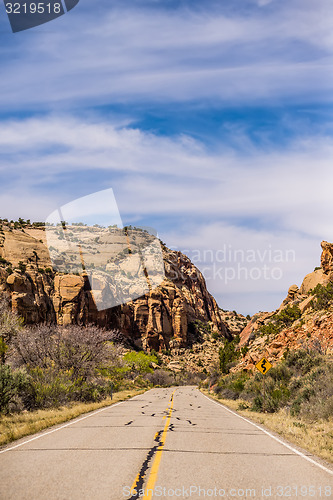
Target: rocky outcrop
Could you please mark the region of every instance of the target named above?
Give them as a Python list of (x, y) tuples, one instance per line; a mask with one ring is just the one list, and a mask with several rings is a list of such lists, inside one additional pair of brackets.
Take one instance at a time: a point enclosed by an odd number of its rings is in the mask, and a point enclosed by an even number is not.
[(326, 241), (322, 241), (321, 244), (322, 251), (321, 258), (321, 267), (316, 269), (311, 273), (307, 274), (304, 279), (300, 288), (300, 294), (307, 294), (314, 288), (319, 284), (326, 285), (328, 282), (333, 280), (333, 244)]
[(307, 294), (314, 288), (319, 284), (324, 284), (328, 281), (328, 277), (324, 273), (322, 268), (320, 268), (306, 275), (301, 285), (300, 290), (300, 294), (306, 295)]
[(331, 279), (333, 276), (333, 244), (326, 241), (323, 241), (321, 244), (322, 249), (321, 262), (321, 266), (325, 275), (326, 275)]
[(235, 311), (227, 311), (221, 310), (220, 312), (222, 320), (226, 324), (233, 336), (236, 336), (240, 334), (244, 329), (249, 322), (249, 316), (248, 318), (240, 314)]
[[(285, 351), (299, 348), (314, 349), (327, 354), (333, 355), (333, 306), (320, 311), (312, 307), (317, 298), (310, 292), (319, 284), (326, 285), (333, 280), (333, 244), (324, 241), (320, 244), (322, 248), (321, 261), (321, 267), (305, 276), (300, 288), (295, 285), (290, 286), (286, 297), (277, 311), (260, 313), (253, 316), (250, 321), (240, 334), (240, 342), (239, 347), (247, 346), (248, 351), (233, 370), (253, 370), (257, 362), (264, 356), (273, 364), (282, 357)], [(278, 316), (285, 308), (298, 306), (301, 316), (290, 325), (285, 327), (280, 323), (278, 328), (274, 328), (277, 324)], [(260, 328), (264, 326), (269, 328)]]
[[(217, 303), (207, 290), (204, 278), (200, 272), (185, 255), (163, 247), (163, 256), (165, 271), (165, 279), (159, 286), (133, 301), (100, 311), (96, 307), (87, 274), (78, 275), (53, 272), (45, 241), (45, 235), (42, 229), (27, 228), (23, 231), (3, 227), (0, 245), (0, 292), (8, 294), (11, 300), (12, 308), (29, 323), (48, 322), (62, 325), (94, 323), (106, 328), (117, 328), (132, 342), (147, 349), (153, 349), (157, 351), (181, 348), (187, 345), (189, 332), (196, 321), (209, 323), (213, 332), (217, 332), (226, 337), (231, 338), (229, 330), (223, 321)], [(94, 294), (110, 293), (109, 285), (97, 273), (94, 285)]]

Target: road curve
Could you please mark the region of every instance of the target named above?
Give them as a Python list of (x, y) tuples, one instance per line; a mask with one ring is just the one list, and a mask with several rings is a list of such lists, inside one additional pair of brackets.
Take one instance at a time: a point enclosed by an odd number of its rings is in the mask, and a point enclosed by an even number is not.
[(320, 462), (309, 454), (303, 454), (259, 427), (203, 395), (195, 387), (154, 389), (128, 400), (78, 418), (68, 423), (18, 441), (0, 450), (0, 500), (104, 500), (170, 498), (313, 498), (317, 499), (333, 497), (333, 469)]

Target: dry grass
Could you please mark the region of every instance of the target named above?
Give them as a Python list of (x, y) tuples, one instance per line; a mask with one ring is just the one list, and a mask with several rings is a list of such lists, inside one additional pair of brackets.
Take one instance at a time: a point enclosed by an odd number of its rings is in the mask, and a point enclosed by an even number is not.
[(28, 435), (36, 433), (54, 425), (63, 423), (81, 415), (103, 407), (108, 406), (145, 392), (145, 389), (132, 389), (118, 392), (114, 394), (113, 399), (109, 398), (97, 403), (75, 403), (66, 407), (62, 407), (58, 409), (39, 410), (30, 412), (24, 412), (7, 416), (0, 417), (0, 445), (4, 445), (10, 442)]
[(283, 409), (276, 413), (265, 414), (248, 410), (239, 410), (240, 399), (236, 401), (230, 400), (220, 399), (210, 393), (206, 390), (202, 390), (202, 392), (245, 417), (257, 423), (258, 423), (275, 432), (292, 443), (333, 464), (333, 420), (332, 416), (329, 420), (322, 420), (315, 422), (310, 422), (303, 419), (290, 416), (287, 411)]

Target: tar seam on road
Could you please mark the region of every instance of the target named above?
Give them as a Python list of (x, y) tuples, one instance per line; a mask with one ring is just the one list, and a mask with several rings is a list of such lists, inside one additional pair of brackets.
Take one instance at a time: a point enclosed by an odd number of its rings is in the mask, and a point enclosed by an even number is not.
[(303, 453), (294, 448), (272, 434), (260, 426), (248, 419), (231, 410), (222, 404), (210, 398), (201, 392), (200, 392), (203, 396), (213, 403), (214, 403), (224, 409), (236, 416), (249, 423), (263, 432), (273, 439), (287, 448), (304, 459), (320, 468), (329, 474), (333, 475), (333, 471), (329, 469), (323, 465), (307, 456)]
[[(68, 423), (46, 432), (41, 433), (36, 436), (16, 445), (0, 450), (0, 454), (7, 452), (22, 446), (33, 441), (58, 431), (80, 421), (84, 420), (108, 409), (113, 408), (121, 404), (131, 400), (125, 400), (92, 412), (82, 417), (73, 419)], [(142, 395), (140, 394), (130, 399), (132, 400)]]
[[(170, 423), (173, 406), (175, 389), (171, 395), (167, 409), (167, 420), (164, 429), (156, 433), (153, 440), (157, 443), (149, 451), (145, 460), (142, 465), (142, 466), (131, 487), (131, 492), (135, 492), (130, 498), (129, 500), (136, 500), (139, 498), (145, 498), (149, 500), (151, 499), (151, 493), (154, 487), (157, 477), (157, 475), (164, 447), (167, 433)], [(155, 458), (151, 468), (150, 474), (148, 478), (146, 491), (148, 491), (148, 495), (140, 496), (140, 490), (142, 490), (149, 464), (155, 455)]]

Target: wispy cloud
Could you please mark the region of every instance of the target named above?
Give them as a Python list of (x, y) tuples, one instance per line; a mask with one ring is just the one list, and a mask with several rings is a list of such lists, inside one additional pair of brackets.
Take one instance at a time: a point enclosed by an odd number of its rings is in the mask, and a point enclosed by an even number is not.
[[(5, 32), (5, 18), (1, 20), (0, 47), (1, 69), (0, 92), (0, 174), (3, 194), (0, 203), (0, 216), (43, 219), (57, 206), (106, 187), (113, 187), (121, 214), (126, 221), (152, 223), (168, 243), (190, 251), (208, 249), (218, 251), (225, 243), (240, 249), (293, 248), (297, 255), (297, 262), (283, 262), (283, 276), (280, 280), (234, 281), (226, 287), (219, 279), (208, 279), (210, 288), (223, 304), (246, 304), (238, 297), (243, 297), (251, 311), (282, 299), (290, 280), (299, 283), (302, 275), (313, 268), (320, 250), (318, 244), (321, 239), (331, 239), (332, 229), (331, 199), (333, 142), (330, 125), (313, 127), (314, 120), (283, 114), (283, 109), (302, 103), (303, 107), (332, 102), (333, 33), (331, 24), (332, 4), (330, 0), (291, 0), (287, 2), (259, 0), (229, 1), (179, 1), (102, 1), (81, 3), (73, 12), (45, 26), (15, 35)], [(173, 105), (181, 115), (186, 102), (191, 109), (191, 119), (196, 119), (193, 110), (211, 108), (214, 140), (207, 140), (203, 126), (198, 138), (189, 132), (166, 135), (154, 133), (154, 118), (145, 131), (139, 125), (145, 107), (164, 110)], [(250, 131), (245, 110), (255, 106), (280, 108), (280, 121), (269, 128), (261, 127)], [(222, 118), (215, 122), (214, 109), (236, 108), (244, 110), (244, 121)], [(120, 106), (125, 118), (110, 116), (110, 109)], [(283, 146), (274, 134), (280, 135), (279, 123), (288, 137)]]
[(333, 11), (329, 0), (319, 0), (315, 3), (306, 1), (293, 0), (287, 3), (275, 2), (274, 8), (242, 10), (226, 13), (213, 2), (205, 2), (205, 9), (180, 8), (176, 10), (112, 2), (103, 2), (98, 8), (92, 3), (81, 12), (78, 6), (74, 15), (64, 16), (51, 24), (20, 35), (6, 37), (6, 45), (1, 46), (2, 72), (0, 87), (3, 109), (43, 107), (74, 107), (83, 102), (96, 105), (114, 101), (188, 101), (201, 99), (216, 100), (228, 105), (243, 102), (280, 102), (284, 98), (300, 100), (310, 96), (315, 101), (331, 94), (331, 82), (333, 38), (329, 13)]
[[(4, 180), (8, 172), (14, 172), (19, 179), (15, 184), (15, 190), (20, 185), (43, 194), (49, 183), (63, 179), (64, 189), (58, 194), (59, 198), (69, 196), (69, 192), (79, 196), (82, 186), (76, 187), (76, 179), (98, 170), (101, 183), (111, 182), (121, 197), (130, 198), (125, 207), (128, 213), (171, 215), (178, 214), (195, 214), (206, 217), (245, 220), (257, 219), (263, 226), (273, 224), (278, 228), (288, 229), (315, 236), (328, 236), (331, 230), (330, 189), (333, 179), (332, 165), (333, 153), (333, 138), (323, 136), (299, 138), (282, 150), (272, 144), (264, 150), (247, 141), (245, 148), (232, 149), (229, 145), (212, 151), (199, 141), (187, 136), (163, 137), (127, 126), (118, 127), (105, 121), (91, 122), (73, 118), (46, 117), (0, 123), (0, 149), (7, 152), (0, 164)], [(66, 177), (69, 171), (73, 175), (66, 189)], [(91, 188), (87, 183), (82, 189), (86, 190)]]
[[(248, 294), (244, 311), (254, 311), (265, 304), (268, 309), (281, 300), (291, 281), (300, 284), (302, 277), (318, 263), (321, 239), (330, 239), (332, 233), (331, 188), (332, 182), (333, 138), (323, 136), (299, 138), (282, 150), (272, 144), (264, 150), (247, 140), (242, 148), (222, 147), (211, 151), (202, 143), (186, 136), (164, 137), (141, 131), (127, 125), (110, 124), (106, 121), (83, 121), (79, 118), (51, 116), (0, 123), (0, 150), (7, 150), (6, 158), (1, 161), (1, 171), (7, 190), (0, 203), (0, 214), (42, 219), (57, 206), (79, 197), (106, 187), (114, 188), (122, 217), (129, 222), (150, 222), (156, 224), (162, 239), (193, 256), (195, 251), (211, 250), (215, 252), (227, 245), (233, 248), (263, 252), (268, 248), (283, 250), (294, 250), (296, 259), (278, 263), (282, 273), (279, 279), (234, 279), (227, 283), (215, 272), (212, 263), (199, 262), (198, 266), (205, 270), (209, 287), (222, 304), (231, 306), (236, 294)], [(12, 183), (10, 172), (16, 172)]]

